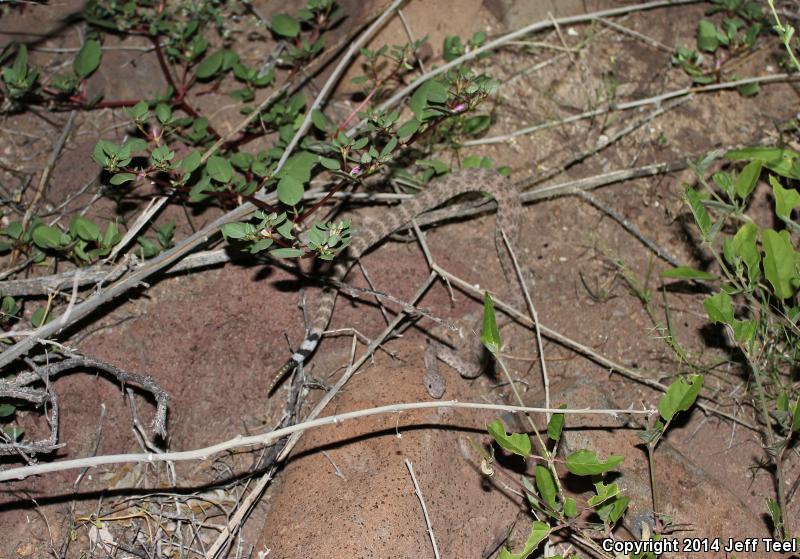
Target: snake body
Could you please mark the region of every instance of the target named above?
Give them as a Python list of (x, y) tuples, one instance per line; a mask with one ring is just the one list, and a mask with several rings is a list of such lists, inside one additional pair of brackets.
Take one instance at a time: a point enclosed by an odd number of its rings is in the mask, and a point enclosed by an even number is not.
[[(497, 219), (496, 240), (498, 251), (502, 251), (501, 228), (511, 240), (516, 238), (518, 229), (519, 199), (512, 183), (496, 172), (484, 169), (469, 169), (450, 174), (430, 185), (419, 194), (390, 209), (378, 220), (371, 222), (355, 235), (346, 252), (339, 256), (331, 275), (334, 280), (341, 282), (360, 257), (387, 237), (424, 212), (437, 208), (457, 196), (473, 192), (484, 192), (490, 194), (497, 203)], [(338, 291), (334, 286), (324, 286), (312, 325), (299, 348), (276, 373), (268, 391), (270, 394), (285, 376), (296, 367), (305, 362), (314, 352), (331, 319)]]

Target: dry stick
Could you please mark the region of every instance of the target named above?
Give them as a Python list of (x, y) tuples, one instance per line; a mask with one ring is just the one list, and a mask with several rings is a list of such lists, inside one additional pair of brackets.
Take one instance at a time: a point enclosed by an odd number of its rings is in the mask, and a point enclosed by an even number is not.
[[(622, 415), (644, 415), (649, 416), (658, 413), (658, 409), (571, 409), (516, 406), (478, 402), (451, 401), (429, 401), (392, 404), (349, 412), (306, 421), (301, 423), (258, 435), (238, 436), (210, 446), (193, 450), (165, 452), (160, 454), (150, 453), (136, 453), (95, 456), (0, 470), (0, 481), (20, 480), (32, 476), (87, 467), (95, 467), (112, 464), (170, 462), (204, 460), (219, 453), (235, 449), (269, 444), (290, 434), (295, 441), (304, 431), (328, 425), (337, 425), (348, 420), (376, 415), (395, 414), (408, 411), (443, 408), (487, 410), (495, 412), (528, 413), (558, 413), (580, 415), (608, 415), (615, 417)], [(285, 448), (282, 456), (289, 453)]]
[(26, 210), (21, 223), (23, 231), (25, 230), (34, 213), (36, 206), (43, 197), (51, 175), (57, 160), (74, 126), (77, 110), (72, 110), (70, 114), (61, 134), (52, 149), (44, 168), (33, 199)]
[(308, 109), (301, 125), (284, 151), (275, 170), (275, 174), (281, 169), (302, 137), (306, 134), (312, 123), (312, 115), (322, 104), (327, 98), (329, 93), (338, 82), (340, 77), (350, 65), (352, 60), (369, 39), (375, 34), (394, 13), (404, 0), (396, 0), (372, 23), (358, 39), (351, 44), (349, 49), (339, 62), (310, 107)]
[(633, 236), (658, 256), (670, 264), (676, 267), (681, 266), (681, 263), (674, 257), (641, 233), (637, 227), (622, 216), (612, 208), (606, 205), (586, 191), (578, 190), (575, 194), (597, 209), (605, 213), (624, 228)]
[(556, 127), (582, 120), (595, 117), (615, 111), (624, 111), (649, 105), (659, 105), (665, 101), (700, 93), (705, 93), (735, 88), (753, 83), (761, 85), (794, 81), (800, 79), (797, 74), (788, 74), (784, 73), (725, 82), (702, 86), (684, 88), (642, 99), (616, 104), (571, 116), (534, 125), (507, 134), (463, 142), (462, 146), (471, 146), (502, 143), (506, 143), (513, 138)]
[[(593, 189), (611, 184), (628, 180), (683, 170), (687, 167), (687, 159), (668, 163), (659, 163), (631, 169), (624, 169), (589, 177), (546, 186), (525, 192), (520, 194), (520, 202), (527, 203), (574, 194), (580, 191)], [(469, 203), (455, 204), (444, 209), (428, 212), (416, 219), (420, 225), (428, 225), (435, 222), (475, 216), (492, 210), (493, 204), (485, 202), (476, 203)], [(523, 179), (514, 184), (515, 189), (530, 184), (533, 179)]]
[[(640, 373), (617, 363), (605, 357), (586, 346), (541, 324), (541, 330), (544, 336), (591, 359), (597, 363), (609, 368), (610, 372), (616, 372), (635, 381), (660, 391), (666, 392), (667, 386), (657, 381), (647, 378)], [(434, 264), (434, 271), (441, 276), (454, 283), (480, 301), (484, 293), (469, 283)], [(697, 402), (698, 406), (705, 411), (735, 422), (756, 432), (761, 432), (758, 428), (750, 423), (709, 405)], [(510, 315), (523, 324), (529, 327), (534, 326), (528, 316), (498, 298), (493, 298), (494, 305)]]
[(602, 143), (578, 153), (550, 170), (539, 176), (532, 176), (528, 182), (522, 182), (519, 187), (523, 190), (547, 180), (562, 173), (567, 169), (581, 162), (613, 145), (624, 137), (633, 132), (645, 124), (667, 112), (689, 101), (692, 96), (676, 99), (650, 112), (641, 118), (633, 121), (622, 128)]
[[(537, 22), (498, 38), (451, 61), (438, 67), (417, 79), (399, 91), (379, 107), (380, 111), (385, 111), (397, 104), (420, 85), (430, 79), (484, 53), (495, 49), (528, 34), (552, 27), (555, 22), (560, 25), (590, 22), (599, 17), (610, 17), (659, 8), (697, 3), (701, 0), (660, 0), (579, 15), (553, 19), (548, 19)], [(367, 121), (363, 120), (346, 132), (350, 137), (365, 125)]]
[(408, 459), (405, 459), (405, 464), (409, 472), (414, 487), (414, 491), (420, 502), (426, 526), (426, 532), (428, 533), (433, 549), (435, 559), (440, 559), (440, 555), (426, 505), (419, 485), (413, 470), (412, 462)]
[[(204, 243), (226, 223), (242, 219), (255, 210), (255, 206), (248, 202), (219, 217), (194, 234), (188, 237), (178, 245), (154, 258), (138, 269), (73, 308), (70, 325), (86, 316), (105, 303), (112, 300), (140, 284), (145, 278), (166, 267), (198, 246)], [(59, 321), (54, 320), (37, 329), (32, 336), (18, 342), (0, 354), (0, 367), (4, 367), (28, 351), (38, 343), (59, 333), (61, 329)], [(259, 194), (256, 199), (271, 204), (277, 197), (273, 194)]]
[[(540, 323), (538, 318), (538, 314), (534, 305), (528, 289), (527, 284), (523, 275), (512, 246), (504, 231), (500, 230), (501, 234), (512, 261), (519, 282), (523, 293), (525, 302), (527, 306), (534, 328), (543, 380), (545, 396), (545, 407), (550, 408), (550, 385), (544, 352), (544, 346), (542, 342)], [(548, 424), (550, 420), (549, 412), (546, 416)]]
[(129, 245), (129, 244), (159, 211), (170, 198), (167, 196), (161, 196), (152, 199), (139, 215), (123, 237), (114, 247), (110, 254), (103, 260), (106, 262), (113, 262), (118, 254)]
[[(403, 10), (398, 9), (398, 16), (404, 28), (407, 37), (410, 43), (414, 43), (415, 41), (414, 35), (402, 11)], [(421, 58), (420, 58), (415, 51), (414, 55), (417, 63), (422, 73), (422, 74), (426, 74), (426, 70), (423, 62)]]
[[(75, 282), (75, 278), (79, 276), (77, 281), (78, 287), (93, 286), (99, 282), (115, 281), (128, 270), (125, 266), (98, 265), (86, 268), (80, 268), (57, 274), (19, 280), (0, 282), (0, 294), (14, 296), (47, 294), (50, 290), (57, 290), (68, 283)], [(224, 249), (218, 249), (190, 254), (169, 269), (168, 273), (176, 273), (225, 263), (231, 260), (229, 253)], [(145, 266), (138, 262), (133, 264), (130, 270), (137, 270)]]
[(674, 49), (655, 39), (649, 36), (601, 17), (597, 17), (596, 21), (621, 33), (626, 34), (641, 40), (655, 47), (672, 55), (674, 51)]
[[(568, 195), (577, 195), (581, 192), (628, 180), (661, 174), (665, 174), (685, 169), (687, 165), (685, 160), (666, 163), (658, 163), (630, 169), (624, 169), (535, 189), (521, 194), (520, 199), (523, 204)], [(0, 293), (13, 296), (40, 295), (74, 281), (77, 269), (57, 274), (25, 279), (0, 282)], [(190, 254), (164, 272), (175, 273), (226, 263), (232, 259), (224, 248)], [(481, 204), (464, 203), (454, 205), (442, 210), (433, 211), (417, 218), (419, 225), (428, 225), (437, 221), (474, 216), (485, 212), (491, 208), (491, 204)], [(83, 287), (95, 284), (100, 281), (115, 281), (125, 272), (125, 268), (99, 265), (82, 269), (78, 286)], [(407, 194), (385, 193), (381, 194), (340, 192), (335, 194), (333, 198), (361, 201), (401, 201), (414, 196)], [(326, 196), (326, 192), (307, 192), (305, 199), (316, 200)], [(139, 270), (149, 264), (134, 264), (133, 270)], [(525, 180), (518, 184), (526, 184), (531, 181)]]

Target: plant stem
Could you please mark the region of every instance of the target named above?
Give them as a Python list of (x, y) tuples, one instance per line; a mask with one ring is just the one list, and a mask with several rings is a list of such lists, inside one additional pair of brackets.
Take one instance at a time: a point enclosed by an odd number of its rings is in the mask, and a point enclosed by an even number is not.
[(658, 528), (660, 524), (659, 507), (656, 489), (654, 462), (654, 454), (655, 446), (652, 442), (646, 445), (648, 457), (648, 464), (652, 499), (654, 527)]

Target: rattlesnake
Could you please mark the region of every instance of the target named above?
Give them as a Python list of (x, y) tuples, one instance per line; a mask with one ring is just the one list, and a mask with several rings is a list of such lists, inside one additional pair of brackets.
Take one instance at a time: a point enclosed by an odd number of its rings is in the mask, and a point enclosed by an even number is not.
[[(358, 259), (374, 246), (421, 214), (442, 205), (457, 196), (472, 192), (484, 192), (490, 194), (497, 203), (496, 245), (502, 261), (508, 263), (507, 254), (502, 245), (501, 229), (513, 243), (517, 239), (519, 227), (520, 201), (512, 183), (496, 172), (483, 169), (470, 169), (453, 173), (433, 183), (416, 196), (388, 210), (382, 218), (370, 223), (360, 231), (344, 254), (340, 255), (331, 275), (334, 280), (341, 282)], [(325, 286), (322, 291), (313, 323), (300, 347), (276, 373), (267, 393), (272, 392), (281, 380), (293, 369), (304, 362), (315, 350), (323, 333), (329, 324), (338, 292), (337, 287)], [(510, 269), (506, 263), (504, 269)]]

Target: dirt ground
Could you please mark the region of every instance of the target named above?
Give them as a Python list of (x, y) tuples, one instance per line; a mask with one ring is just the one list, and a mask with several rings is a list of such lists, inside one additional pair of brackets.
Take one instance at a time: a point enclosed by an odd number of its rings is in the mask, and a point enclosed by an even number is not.
[[(485, 427), (495, 414), (434, 409), (368, 418), (308, 432), (257, 503), (231, 548), (230, 557), (431, 557), (431, 544), (405, 461), (412, 461), (443, 557), (494, 557), (506, 540), (519, 547), (530, 525), (528, 503), (501, 483), (482, 477), (469, 437), (486, 445)], [(107, 305), (61, 337), (64, 344), (129, 370), (150, 374), (170, 394), (168, 447), (173, 450), (200, 448), (237, 435), (264, 432), (281, 422), (290, 382), (266, 398), (272, 374), (303, 335), (298, 276), (269, 262), (238, 261), (189, 273), (154, 278), (124, 299)], [(253, 484), (244, 476), (259, 465), (259, 452), (243, 451), (176, 465), (178, 488), (172, 487), (164, 467), (128, 465), (52, 474), (0, 486), (0, 557), (107, 556), (98, 542), (116, 542), (110, 557), (168, 556), (152, 542), (186, 528), (170, 512), (183, 511), (201, 524), (186, 550), (170, 549), (173, 557), (203, 555)], [(542, 324), (649, 378), (667, 383), (683, 371), (611, 260), (618, 258), (637, 277), (658, 288), (657, 274), (669, 267), (610, 217), (576, 196), (527, 204), (519, 245), (521, 262), (533, 276), (532, 296)], [(657, 108), (649, 106), (543, 130), (499, 144), (465, 148), (461, 155), (481, 154), (512, 168), (511, 179), (520, 181), (568, 166), (543, 184), (556, 184), (620, 169), (698, 157), (711, 150), (776, 140), (775, 124), (794, 117), (798, 91), (790, 84), (775, 82), (749, 98), (732, 91), (696, 94), (601, 148), (615, 134)], [(651, 43), (597, 23), (566, 26), (535, 35), (536, 45), (511, 45), (483, 61), (484, 69), (502, 82), (499, 94), (482, 108), (494, 115), (487, 137), (580, 113), (601, 103), (605, 78), (614, 73), (618, 103), (687, 87), (690, 78), (670, 63), (671, 54)], [(774, 496), (774, 477), (762, 466), (761, 442), (754, 431), (695, 408), (663, 441), (656, 467), (657, 491), (665, 511), (681, 529), (673, 537), (769, 537), (766, 498)], [(106, 378), (77, 372), (58, 379), (64, 447), (48, 460), (141, 451), (126, 394)], [(623, 2), (528, 2), (524, 0), (462, 0), (442, 3), (413, 0), (402, 11), (415, 37), (429, 36), (431, 65), (439, 60), (444, 36), (483, 30), (492, 38), (537, 20), (627, 4)], [(615, 183), (592, 194), (684, 264), (701, 266), (697, 237), (681, 195), (692, 174), (686, 171)], [(429, 400), (422, 383), (424, 349), (435, 322), (423, 318), (376, 354), (322, 413), (326, 415), (392, 403)], [(624, 408), (656, 405), (660, 394), (545, 338), (544, 347), (553, 405)], [(636, 434), (637, 425), (610, 418), (569, 417), (565, 450), (590, 446), (603, 455), (624, 454), (620, 481), (633, 497), (625, 530), (636, 534), (651, 505), (645, 456)], [(495, 253), (493, 215), (429, 229), (426, 237), (436, 263), (466, 281), (500, 293), (510, 293)], [(41, 109), (5, 116), (0, 124), (0, 185), (12, 191), (30, 175), (35, 181), (68, 115)], [(121, 138), (128, 120), (122, 111), (82, 112), (57, 164), (45, 199), (53, 206), (97, 176), (90, 154), (97, 138)], [(81, 39), (63, 18), (80, 3), (51, 1), (48, 5), (9, 10), (0, 21), (2, 42), (25, 40), (39, 47), (74, 47)], [(417, 243), (387, 242), (362, 260), (376, 289), (407, 302), (430, 273)], [(112, 51), (89, 85), (112, 99), (146, 96), (164, 86), (153, 53)], [(709, 364), (723, 355), (719, 333), (707, 325), (700, 292), (686, 289), (666, 292), (678, 339), (696, 360)], [(696, 4), (633, 13), (614, 21), (669, 47), (693, 43), (696, 23), (708, 5)], [(545, 403), (534, 334), (515, 324), (502, 330), (513, 376), (520, 381), (527, 405)], [(327, 337), (304, 371), (310, 384), (299, 415), (307, 413), (350, 362), (351, 337)], [(730, 365), (707, 374), (705, 390), (715, 407), (751, 421), (754, 415), (746, 397), (744, 372)], [(371, 339), (386, 326), (374, 299), (339, 296), (331, 329), (354, 328)], [(442, 364), (447, 383), (445, 399), (511, 403), (510, 388), (497, 376), (466, 380)], [(481, 307), (466, 294), (438, 282), (419, 305), (446, 322), (477, 314)], [(222, 90), (195, 99), (219, 131), (230, 131), (241, 117)], [(86, 216), (131, 224), (148, 201), (142, 195), (121, 208), (103, 196), (93, 202)], [(741, 77), (778, 72), (779, 43), (767, 41), (736, 68)], [(235, 38), (251, 65), (272, 50), (272, 37), (264, 31)], [(352, 109), (354, 66), (331, 99), (331, 117), (345, 117)], [(343, 37), (379, 5), (343, 1), (349, 16), (337, 33)], [(192, 232), (187, 216), (180, 206), (168, 206), (155, 223), (177, 222), (177, 240)], [(394, 18), (372, 44), (406, 42), (405, 28)], [(47, 432), (43, 417), (33, 409), (20, 418), (30, 437)], [(134, 398), (141, 424), (150, 424), (154, 403), (139, 393)], [(65, 55), (30, 49), (36, 65), (56, 67)], [(67, 215), (86, 206), (99, 190), (90, 188), (66, 207)], [(190, 216), (196, 229), (220, 215), (210, 211)], [(798, 456), (788, 455), (789, 484), (796, 482)], [(267, 15), (284, 2), (252, 2)], [(308, 284), (306, 308), (313, 309), (318, 288)], [(366, 288), (364, 276), (355, 268), (347, 281)], [(792, 499), (787, 516), (797, 518), (800, 506)], [(574, 164), (571, 158), (594, 147), (595, 151)], [(585, 39), (588, 45), (580, 51), (564, 51)], [(102, 525), (87, 521), (93, 514), (106, 519)], [(363, 209), (364, 214), (379, 215), (383, 207)], [(522, 473), (522, 465), (509, 463), (509, 472)], [(768, 191), (756, 193), (769, 208)], [(6, 456), (3, 468), (19, 464)]]

